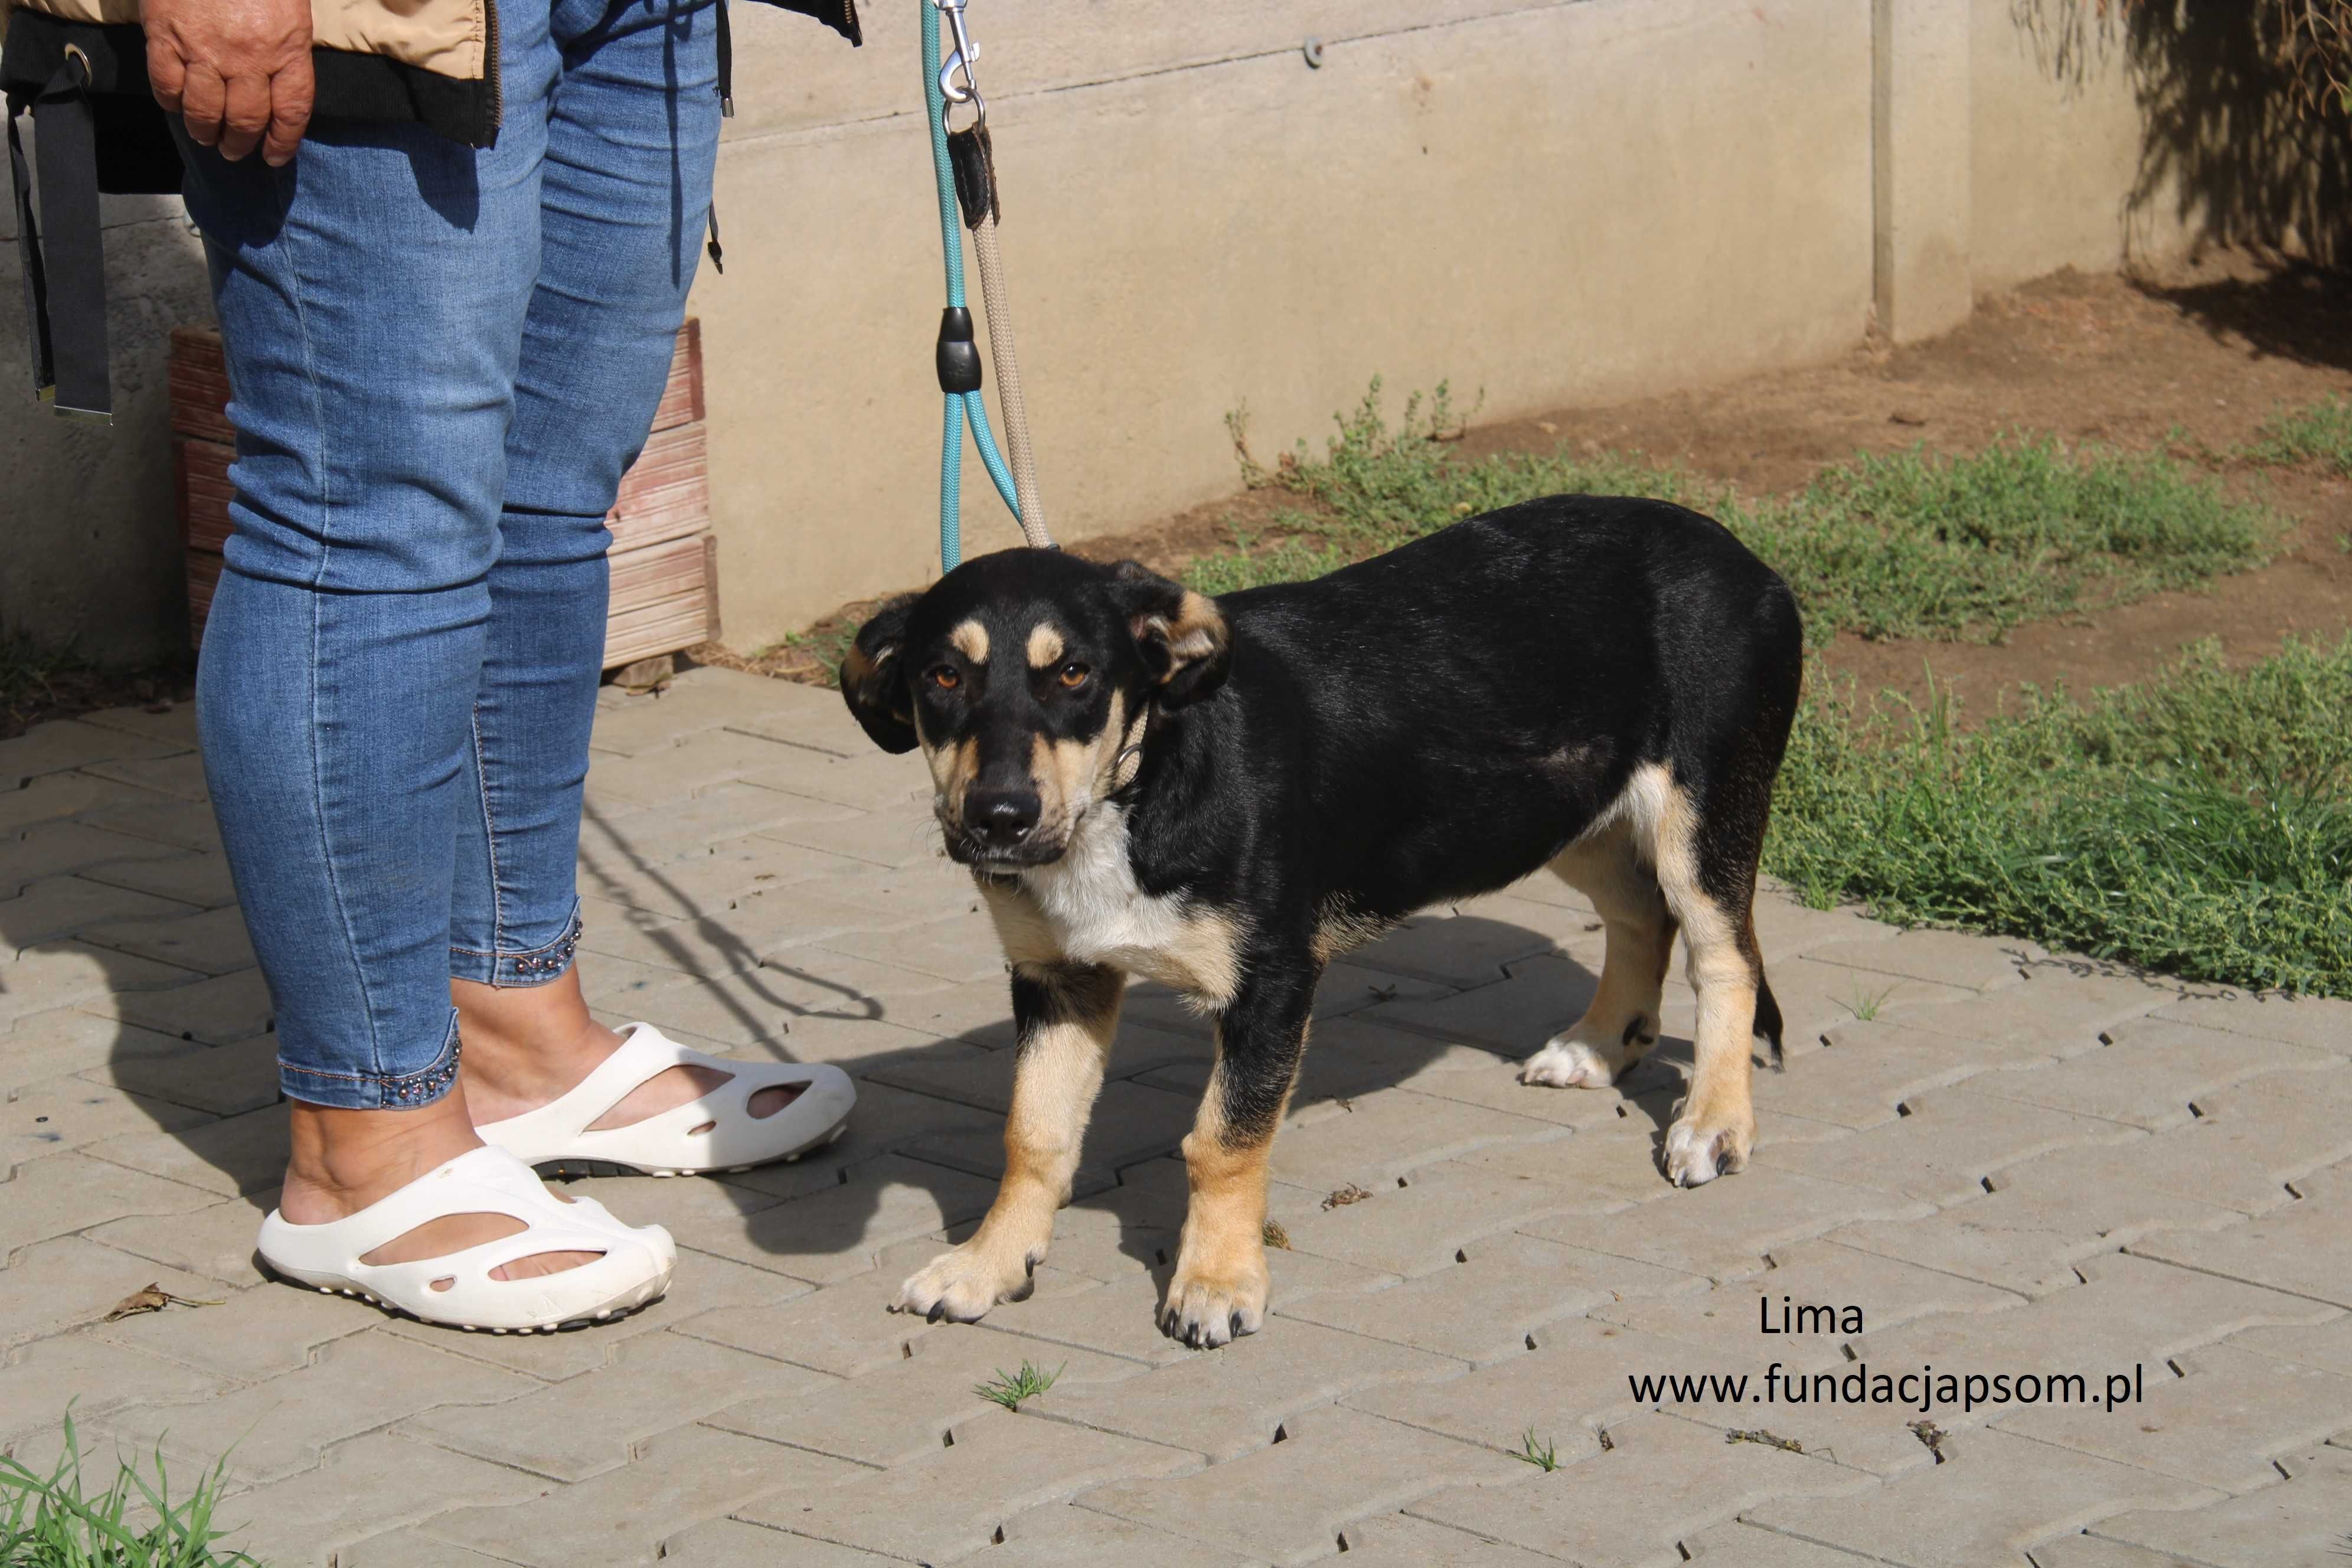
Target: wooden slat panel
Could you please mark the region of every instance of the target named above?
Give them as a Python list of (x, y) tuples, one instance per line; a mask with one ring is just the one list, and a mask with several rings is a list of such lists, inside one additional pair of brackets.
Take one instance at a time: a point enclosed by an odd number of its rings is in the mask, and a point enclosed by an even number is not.
[(699, 590), (678, 597), (659, 601), (609, 620), (603, 665), (608, 669), (655, 655), (677, 651), (709, 639), (708, 601)]
[(192, 642), (199, 645), (224, 563), (221, 555), (190, 550), (185, 555), (185, 573), (189, 604)]
[(221, 340), (215, 330), (184, 327), (172, 330), (167, 376), (173, 428), (179, 434), (223, 443), (232, 442), (234, 434), (225, 413), (229, 395)]
[(174, 440), (175, 476), (184, 542), (190, 548), (219, 552), (230, 534), (229, 503), (233, 491), (227, 470), (234, 455), (233, 448), (218, 442), (182, 437)]
[(705, 535), (690, 535), (642, 549), (613, 552), (608, 556), (611, 574), (611, 612), (615, 617), (661, 601), (706, 591)]
[(697, 422), (651, 436), (636, 464), (623, 479), (616, 503), (607, 521), (614, 533), (614, 551), (629, 550), (704, 531), (709, 527), (709, 503), (706, 426)]
[(705, 418), (701, 347), (698, 318), (688, 318), (680, 330), (664, 393), (650, 428), (657, 432)]

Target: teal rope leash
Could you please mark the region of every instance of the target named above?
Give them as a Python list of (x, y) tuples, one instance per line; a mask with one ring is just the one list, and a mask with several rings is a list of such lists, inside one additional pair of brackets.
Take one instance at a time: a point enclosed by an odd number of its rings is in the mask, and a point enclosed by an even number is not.
[(937, 362), (944, 399), (940, 471), (940, 556), (943, 572), (953, 570), (961, 561), (960, 516), (963, 426), (968, 418), (975, 446), (997, 491), (1017, 521), (1022, 517), (1013, 479), (995, 444), (981, 390), (981, 365), (966, 300), (963, 250), (953, 169), (947, 141), (945, 98), (941, 89), (941, 35), (939, 10), (933, 0), (915, 0), (921, 9), (921, 33), (926, 102), (941, 223), (947, 299), (938, 342)]

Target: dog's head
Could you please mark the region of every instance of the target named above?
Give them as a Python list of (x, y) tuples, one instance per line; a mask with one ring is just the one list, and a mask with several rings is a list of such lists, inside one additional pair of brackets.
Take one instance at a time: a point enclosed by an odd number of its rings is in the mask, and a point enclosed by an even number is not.
[(1124, 754), (1150, 707), (1170, 710), (1212, 695), (1223, 678), (1231, 650), (1228, 628), (1213, 603), (1130, 562), (1101, 566), (1056, 551), (1022, 549), (971, 559), (928, 591), (887, 603), (861, 629), (840, 673), (848, 709), (877, 744), (894, 754), (922, 746), (934, 777), (936, 809), (951, 858), (967, 865), (1007, 871), (1056, 860), (1086, 810), (1123, 784)]

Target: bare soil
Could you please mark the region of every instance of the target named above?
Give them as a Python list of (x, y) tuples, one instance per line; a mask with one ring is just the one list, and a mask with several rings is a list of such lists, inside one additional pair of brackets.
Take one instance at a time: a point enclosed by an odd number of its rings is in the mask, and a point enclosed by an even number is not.
[[(1822, 468), (1857, 454), (1912, 447), (1969, 452), (2013, 431), (2203, 459), (2234, 489), (2264, 499), (2297, 523), (2272, 564), (2193, 592), (2168, 593), (2119, 608), (2023, 626), (1995, 646), (1839, 637), (1826, 655), (1832, 670), (1920, 698), (1932, 679), (1980, 715), (2018, 682), (2103, 687), (2136, 681), (2174, 661), (2187, 643), (2216, 638), (2232, 664), (2270, 655), (2289, 634), (2341, 637), (2352, 625), (2352, 480), (2312, 468), (2263, 468), (2231, 457), (2274, 412), (2352, 389), (2352, 275), (2242, 252), (2221, 252), (2136, 277), (2063, 272), (1981, 301), (1967, 324), (1937, 341), (1901, 349), (1868, 345), (1829, 365), (1759, 375), (1714, 388), (1472, 427), (1462, 443), (1465, 455), (1569, 448), (1642, 453), (1763, 495), (1799, 489)], [(1244, 490), (1139, 531), (1087, 540), (1073, 548), (1094, 560), (1133, 556), (1166, 572), (1228, 544), (1234, 526), (1262, 532), (1276, 511), (1298, 503), (1286, 492)], [(831, 679), (823, 637), (752, 659), (717, 647), (697, 651), (700, 659), (824, 683)], [(814, 632), (856, 625), (873, 603), (845, 605)]]

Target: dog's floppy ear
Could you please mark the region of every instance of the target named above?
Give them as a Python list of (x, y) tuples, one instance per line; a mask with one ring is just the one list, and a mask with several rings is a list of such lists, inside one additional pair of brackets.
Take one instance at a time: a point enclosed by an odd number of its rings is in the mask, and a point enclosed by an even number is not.
[(909, 613), (919, 596), (909, 593), (888, 601), (862, 626), (840, 669), (840, 686), (848, 709), (870, 738), (884, 751), (897, 755), (912, 750), (919, 743), (912, 719), (909, 688), (900, 663), (901, 646)]
[(1227, 623), (1212, 600), (1154, 574), (1136, 561), (1125, 561), (1111, 567), (1111, 595), (1126, 616), (1138, 650), (1157, 688), (1156, 700), (1162, 709), (1173, 709), (1212, 695), (1223, 681), (1231, 660), (1231, 637)]

